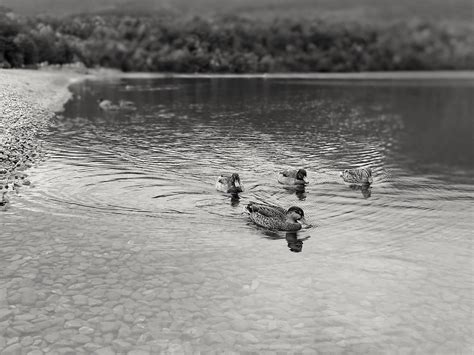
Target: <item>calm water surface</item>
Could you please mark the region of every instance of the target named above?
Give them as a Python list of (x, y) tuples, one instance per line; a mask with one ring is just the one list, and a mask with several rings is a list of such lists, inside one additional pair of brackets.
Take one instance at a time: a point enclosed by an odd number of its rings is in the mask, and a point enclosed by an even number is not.
[[(0, 287), (0, 349), (20, 343), (22, 351), (39, 349), (46, 353), (126, 353), (130, 351), (185, 353), (212, 351), (314, 353), (472, 353), (473, 257), (472, 247), (474, 180), (473, 118), (474, 114), (474, 83), (470, 81), (326, 81), (242, 79), (142, 79), (83, 83), (72, 88), (75, 96), (42, 136), (48, 159), (29, 171), (34, 187), (22, 189), (7, 212), (1, 214)], [(286, 207), (298, 204), (314, 227), (300, 232), (297, 237), (304, 240), (300, 253), (290, 251), (295, 237), (263, 230), (251, 224), (242, 211), (247, 201), (266, 201)], [(344, 184), (338, 174), (343, 169), (371, 165), (375, 180), (370, 190), (355, 190)], [(306, 167), (310, 183), (304, 192), (286, 189), (276, 181), (277, 172), (288, 167)], [(238, 201), (214, 190), (216, 177), (223, 172), (238, 172), (246, 189)], [(137, 109), (103, 112), (98, 109), (97, 98), (132, 101)]]

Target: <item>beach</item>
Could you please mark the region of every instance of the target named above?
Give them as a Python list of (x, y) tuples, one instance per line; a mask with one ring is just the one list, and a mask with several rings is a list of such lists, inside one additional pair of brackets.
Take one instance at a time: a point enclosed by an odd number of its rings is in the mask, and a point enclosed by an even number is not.
[(0, 104), (1, 110), (0, 123), (0, 204), (6, 209), (9, 203), (9, 191), (17, 190), (19, 186), (30, 184), (25, 171), (43, 159), (42, 145), (38, 138), (38, 134), (46, 128), (50, 120), (56, 112), (60, 111), (71, 96), (68, 86), (74, 82), (82, 79), (86, 76), (66, 68), (66, 70), (0, 70)]
[(16, 127), (33, 121), (38, 122), (46, 122), (56, 112), (60, 111), (71, 95), (68, 86), (74, 82), (85, 77), (85, 75), (66, 70), (57, 71), (35, 70), (0, 70), (0, 105), (2, 108), (0, 133), (4, 133), (14, 126)]

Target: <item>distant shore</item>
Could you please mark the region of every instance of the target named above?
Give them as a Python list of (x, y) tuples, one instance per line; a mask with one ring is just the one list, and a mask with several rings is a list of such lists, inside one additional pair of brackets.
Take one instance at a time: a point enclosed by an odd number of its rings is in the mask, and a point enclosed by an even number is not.
[(0, 68), (15, 68), (32, 67), (41, 63), (62, 64), (83, 63), (87, 68), (106, 67), (131, 72), (243, 74), (248, 73), (296, 73), (307, 72), (338, 73), (434, 70), (474, 70), (473, 27), (459, 24), (446, 25), (434, 20), (430, 21), (405, 17), (394, 23), (369, 24), (365, 22), (344, 21), (340, 22), (322, 18), (293, 18), (281, 17), (266, 21), (259, 19), (220, 14), (209, 18), (201, 16), (189, 17), (178, 14), (163, 14), (158, 15), (113, 13), (75, 15), (65, 18), (53, 18), (42, 16), (25, 17), (0, 9), (0, 37), (3, 42), (0, 52)]
[(112, 70), (104, 70), (100, 77), (104, 78), (111, 77), (117, 77), (126, 79), (167, 78), (251, 78), (274, 79), (297, 79), (320, 80), (464, 80), (474, 80), (474, 71), (398, 71), (376, 72), (360, 72), (338, 73), (266, 73), (260, 74), (256, 73), (244, 74), (226, 74), (222, 73), (218, 74), (213, 73), (209, 74), (203, 73), (188, 74), (184, 73), (164, 73), (132, 72), (123, 72)]

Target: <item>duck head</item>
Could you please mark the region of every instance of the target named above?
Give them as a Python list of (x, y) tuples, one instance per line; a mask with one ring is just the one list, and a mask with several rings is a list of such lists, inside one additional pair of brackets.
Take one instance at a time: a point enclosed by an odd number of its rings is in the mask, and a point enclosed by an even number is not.
[(230, 193), (236, 193), (241, 192), (243, 191), (242, 186), (239, 175), (238, 173), (233, 173), (230, 178), (230, 181), (231, 187), (229, 190)]
[(294, 223), (299, 223), (303, 225), (306, 224), (306, 219), (305, 221), (304, 213), (302, 209), (296, 206), (291, 206), (286, 213), (288, 219), (289, 219)]
[(347, 169), (346, 169), (339, 173), (341, 174), (338, 175), (344, 179), (348, 179), (353, 175), (351, 171)]
[(301, 180), (305, 183), (303, 184), (308, 184), (309, 182), (309, 180), (307, 178), (307, 173), (305, 169), (300, 169), (297, 171), (296, 178), (297, 180)]

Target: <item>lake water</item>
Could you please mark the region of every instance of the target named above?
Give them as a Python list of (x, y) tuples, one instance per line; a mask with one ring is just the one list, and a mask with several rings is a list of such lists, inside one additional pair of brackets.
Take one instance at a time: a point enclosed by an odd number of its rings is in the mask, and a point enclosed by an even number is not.
[[(103, 354), (262, 352), (299, 353), (379, 353), (466, 354), (473, 352), (473, 253), (472, 249), (474, 178), (474, 82), (466, 80), (383, 81), (326, 81), (279, 79), (169, 79), (91, 81), (73, 86), (74, 97), (41, 137), (47, 159), (28, 171), (32, 184), (11, 198), (11, 207), (1, 214), (0, 285), (0, 348), (7, 353), (93, 353)], [(300, 205), (313, 228), (298, 232), (302, 252), (292, 252), (293, 236), (266, 231), (252, 224), (242, 210), (248, 201), (266, 201), (286, 207)], [(341, 169), (371, 165), (375, 181), (369, 190), (352, 189), (338, 177)], [(276, 181), (278, 171), (291, 167), (306, 167), (310, 183), (303, 192), (285, 188)], [(236, 200), (215, 190), (215, 179), (222, 173), (239, 172), (246, 191)], [(103, 112), (96, 103), (98, 98), (133, 101), (135, 108)]]

